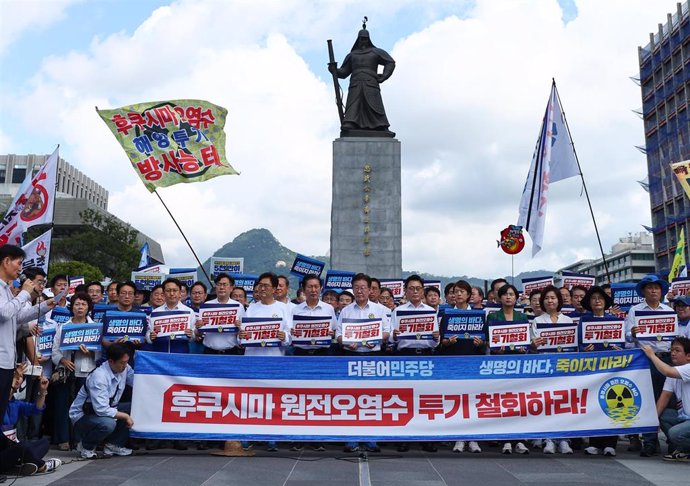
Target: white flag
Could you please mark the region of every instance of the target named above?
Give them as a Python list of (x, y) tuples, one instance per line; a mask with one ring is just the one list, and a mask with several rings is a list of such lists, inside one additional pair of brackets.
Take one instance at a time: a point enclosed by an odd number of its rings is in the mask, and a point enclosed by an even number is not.
[(23, 184), (20, 189), (21, 194), (18, 193), (13, 204), (0, 224), (0, 245), (9, 244), (19, 245), (22, 232), (33, 226), (52, 222), (55, 199), (55, 191), (57, 175), (58, 155), (58, 148), (52, 155), (48, 158), (39, 171), (31, 180), (30, 186)]
[(533, 257), (541, 250), (543, 238), (545, 216), (548, 197), (549, 184), (567, 178), (580, 174), (578, 165), (572, 143), (566, 127), (554, 81), (551, 91), (537, 144), (524, 188), (520, 204), (518, 225), (523, 226), (530, 235), (533, 243)]
[(22, 269), (30, 267), (40, 267), (47, 275), (50, 255), (50, 248), (52, 232), (52, 228), (22, 247), (26, 254), (23, 262)]

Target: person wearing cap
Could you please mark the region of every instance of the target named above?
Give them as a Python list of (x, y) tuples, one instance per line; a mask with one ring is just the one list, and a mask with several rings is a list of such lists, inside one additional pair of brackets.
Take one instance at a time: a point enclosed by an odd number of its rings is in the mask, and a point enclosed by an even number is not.
[[(645, 299), (641, 302), (631, 307), (625, 320), (626, 330), (626, 341), (637, 348), (641, 347), (636, 338), (638, 328), (635, 324), (635, 316), (638, 311), (674, 311), (671, 307), (662, 303), (660, 299), (668, 293), (669, 283), (653, 274), (648, 274), (636, 285), (637, 294)], [(643, 458), (657, 454), (659, 448), (658, 433), (643, 433), (642, 438), (643, 445), (640, 454)], [(671, 343), (667, 341), (657, 341), (648, 343), (658, 358), (667, 364), (671, 364), (670, 348)], [(651, 375), (655, 402), (659, 397), (663, 388), (665, 377), (656, 368), (651, 367)]]
[[(586, 315), (590, 315), (599, 318), (605, 317), (608, 313), (606, 312), (613, 304), (613, 299), (607, 294), (603, 288), (596, 286), (592, 286), (587, 291), (581, 301), (582, 306), (586, 312)], [(602, 454), (605, 456), (616, 456), (616, 447), (619, 436), (590, 437), (589, 442), (589, 447), (584, 449), (585, 454), (590, 455), (595, 455)], [(584, 351), (594, 351), (594, 345), (590, 344)], [(619, 350), (622, 349), (613, 345), (611, 349)]]
[(690, 296), (686, 295), (682, 295), (677, 297), (673, 300), (672, 305), (678, 316), (678, 335), (690, 338), (690, 326), (687, 325), (690, 321)]

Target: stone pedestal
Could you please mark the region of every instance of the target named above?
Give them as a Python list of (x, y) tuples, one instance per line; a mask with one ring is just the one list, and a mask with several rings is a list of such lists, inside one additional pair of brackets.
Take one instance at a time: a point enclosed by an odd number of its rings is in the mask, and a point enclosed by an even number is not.
[(331, 265), (333, 269), (360, 272), (379, 278), (400, 278), (402, 269), (401, 234), (401, 150), (399, 141), (391, 138), (341, 137), (333, 142), (333, 172), (331, 226)]

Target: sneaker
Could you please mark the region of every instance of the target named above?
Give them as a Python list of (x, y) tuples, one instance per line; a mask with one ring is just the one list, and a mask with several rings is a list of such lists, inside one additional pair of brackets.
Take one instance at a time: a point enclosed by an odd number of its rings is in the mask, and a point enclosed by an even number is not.
[(457, 441), (454, 446), (452, 450), (453, 452), (460, 453), (464, 452), (465, 448), (465, 442), (463, 441)]
[(545, 440), (545, 445), (543, 451), (544, 454), (554, 454), (556, 450), (555, 444), (552, 440), (548, 439)]
[(25, 463), (20, 466), (19, 472), (19, 476), (30, 476), (34, 475), (38, 471), (38, 467), (36, 464), (30, 463)]
[(344, 452), (346, 453), (350, 453), (357, 452), (359, 451), (359, 447), (358, 445), (355, 445), (351, 446), (345, 446), (344, 448)]
[(267, 449), (265, 449), (269, 452), (277, 452), (278, 450), (277, 444), (274, 442), (268, 442), (267, 445)]
[(665, 455), (662, 460), (669, 461), (684, 462), (688, 462), (690, 461), (690, 457), (688, 453), (682, 452), (676, 449), (673, 453)]
[(503, 454), (512, 454), (512, 446), (510, 442), (506, 442), (503, 446), (502, 451)]
[(62, 461), (57, 458), (49, 458), (44, 461), (45, 463), (43, 467), (39, 469), (38, 474), (45, 474), (53, 472), (62, 465)]
[(542, 439), (535, 439), (531, 441), (531, 447), (534, 449), (540, 449), (543, 447), (543, 443)]
[(320, 452), (326, 451), (326, 449), (324, 445), (320, 443), (318, 443), (312, 446), (312, 450)]
[(523, 442), (518, 442), (515, 447), (515, 452), (519, 454), (529, 454), (530, 450), (525, 445)]
[(128, 456), (132, 454), (132, 449), (127, 448), (123, 446), (118, 446), (114, 444), (109, 443), (105, 444), (103, 454), (107, 457), (115, 455), (120, 456)]
[(244, 451), (249, 451), (253, 449), (253, 447), (254, 447), (252, 443), (245, 441), (241, 441), (240, 444)]
[(476, 441), (470, 441), (468, 445), (469, 447), (469, 451), (472, 453), (481, 453), (482, 451), (480, 447)]
[(80, 441), (77, 445), (76, 450), (79, 455), (80, 460), (81, 459), (93, 459), (97, 458), (97, 455), (95, 449), (85, 449)]
[(573, 450), (572, 449), (566, 440), (561, 440), (559, 443), (558, 449), (561, 454), (573, 454)]
[(584, 453), (587, 455), (596, 455), (600, 454), (600, 449), (596, 447), (592, 446), (591, 446), (584, 449)]
[(290, 450), (292, 451), (299, 452), (303, 450), (304, 449), (304, 445), (300, 443), (295, 443), (291, 446)]
[(615, 448), (611, 447), (606, 447), (605, 449), (604, 447), (603, 455), (606, 456), (610, 456), (614, 457), (616, 456), (616, 452)]

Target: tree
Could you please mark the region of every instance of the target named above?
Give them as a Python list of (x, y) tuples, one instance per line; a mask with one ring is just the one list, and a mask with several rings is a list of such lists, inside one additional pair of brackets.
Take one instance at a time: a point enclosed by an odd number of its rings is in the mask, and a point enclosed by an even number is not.
[(67, 237), (54, 241), (50, 259), (59, 261), (70, 260), (89, 264), (100, 270), (102, 274), (117, 280), (129, 279), (132, 270), (138, 266), (140, 254), (137, 244), (137, 231), (112, 217), (92, 209), (88, 209), (80, 213), (83, 224), (82, 227)]
[(67, 275), (73, 277), (80, 276), (84, 276), (86, 282), (101, 281), (105, 278), (100, 269), (90, 264), (78, 261), (62, 261), (60, 262), (51, 262), (49, 266), (49, 279), (59, 274)]

